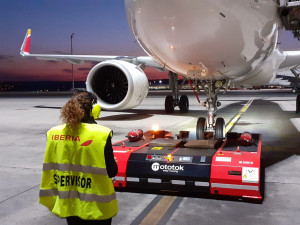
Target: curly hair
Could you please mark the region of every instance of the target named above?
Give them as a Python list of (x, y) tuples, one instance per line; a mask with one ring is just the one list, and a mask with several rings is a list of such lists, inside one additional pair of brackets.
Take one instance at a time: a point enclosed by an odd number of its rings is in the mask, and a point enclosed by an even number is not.
[(62, 123), (66, 123), (67, 127), (70, 128), (75, 131), (77, 130), (79, 125), (81, 121), (85, 116), (89, 116), (94, 102), (94, 96), (90, 93), (86, 91), (82, 92), (79, 92), (74, 94), (70, 100), (61, 108), (61, 112), (60, 119), (64, 122)]

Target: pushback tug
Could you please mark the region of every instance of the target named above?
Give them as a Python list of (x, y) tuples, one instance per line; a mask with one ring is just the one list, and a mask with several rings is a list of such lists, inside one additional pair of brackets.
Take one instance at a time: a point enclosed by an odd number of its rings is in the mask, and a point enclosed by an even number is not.
[(224, 195), (255, 199), (262, 199), (260, 183), (261, 167), (261, 134), (239, 133), (228, 133), (226, 139), (213, 140), (189, 140), (189, 131), (181, 131), (175, 139), (170, 132), (164, 130), (148, 131), (144, 133), (139, 128), (128, 133), (127, 139), (113, 144), (114, 154), (118, 162), (119, 171), (115, 179), (114, 186), (120, 189), (130, 188), (183, 191), (209, 193), (213, 195)]

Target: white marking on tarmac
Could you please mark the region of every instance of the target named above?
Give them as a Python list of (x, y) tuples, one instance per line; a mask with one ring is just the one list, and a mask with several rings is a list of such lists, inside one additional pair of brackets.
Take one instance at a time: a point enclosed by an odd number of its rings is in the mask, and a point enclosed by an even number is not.
[(299, 133), (300, 131), (300, 118), (292, 118), (290, 119), (291, 121), (298, 131)]
[(295, 111), (296, 109), (296, 102), (294, 101), (271, 101), (274, 103), (278, 104), (283, 111)]
[[(271, 101), (274, 103), (278, 104), (283, 111), (285, 111), (292, 112), (296, 110), (296, 102), (294, 101)], [(295, 127), (298, 131), (299, 133), (300, 131), (300, 118), (291, 118), (290, 120)]]

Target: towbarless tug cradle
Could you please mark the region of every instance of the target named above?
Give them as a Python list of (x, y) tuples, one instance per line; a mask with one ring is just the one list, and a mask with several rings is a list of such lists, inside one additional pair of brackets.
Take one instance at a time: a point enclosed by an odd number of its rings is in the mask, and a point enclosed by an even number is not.
[(245, 133), (228, 133), (226, 140), (188, 140), (189, 132), (181, 131), (175, 140), (170, 132), (162, 130), (158, 131), (149, 131), (144, 134), (143, 138), (132, 141), (128, 139), (113, 144), (114, 155), (117, 158), (119, 171), (115, 179), (114, 186), (120, 188), (130, 188), (183, 191), (209, 193), (213, 195), (222, 195), (235, 196), (245, 198), (262, 199), (260, 188), (261, 160), (261, 134), (246, 134), (251, 140), (247, 140), (240, 138), (245, 136)]

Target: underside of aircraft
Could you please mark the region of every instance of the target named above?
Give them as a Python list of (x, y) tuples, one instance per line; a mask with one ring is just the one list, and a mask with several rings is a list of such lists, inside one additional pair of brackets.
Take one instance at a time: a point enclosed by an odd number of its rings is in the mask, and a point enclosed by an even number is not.
[[(128, 22), (137, 41), (149, 56), (136, 57), (124, 56), (78, 55), (57, 55), (35, 54), (29, 53), (31, 33), (30, 29), (28, 30), (21, 48), (21, 55), (34, 57), (46, 60), (63, 60), (75, 64), (82, 63), (86, 61), (98, 61), (99, 63), (90, 70), (86, 82), (87, 91), (95, 93), (102, 108), (108, 110), (120, 110), (133, 108), (140, 104), (147, 95), (148, 91), (148, 80), (143, 70), (149, 66), (161, 71), (169, 71), (169, 82), (172, 93), (165, 98), (165, 112), (170, 113), (174, 112), (174, 108), (178, 106), (181, 113), (187, 113), (189, 109), (189, 101), (186, 95), (180, 95), (181, 86), (178, 82), (178, 75), (185, 77), (183, 82), (188, 81), (195, 92), (205, 91), (207, 98), (203, 105), (207, 108), (207, 118), (199, 117), (196, 127), (196, 133), (197, 139), (205, 139), (209, 137), (218, 138), (225, 138), (225, 120), (221, 117), (216, 118), (218, 108), (221, 104), (218, 100), (218, 94), (221, 89), (227, 90), (230, 86), (247, 86), (266, 85), (274, 80), (278, 71), (296, 68), (300, 60), (300, 51), (282, 51), (278, 46), (278, 31), (283, 27), (292, 31), (297, 38), (300, 28), (300, 4), (296, 1), (268, 0), (264, 1), (236, 0), (218, 0), (214, 1), (206, 0), (195, 1), (169, 0), (165, 1), (155, 0), (125, 0)], [(300, 113), (300, 98), (298, 94), (296, 112)]]

